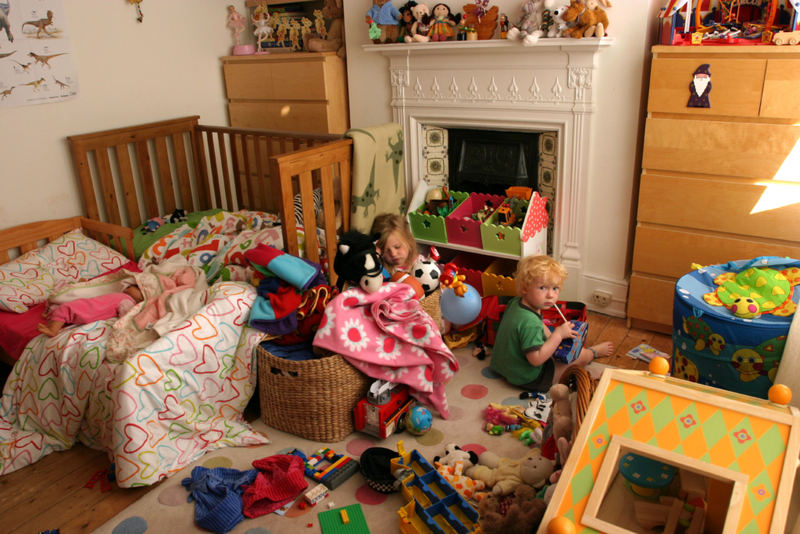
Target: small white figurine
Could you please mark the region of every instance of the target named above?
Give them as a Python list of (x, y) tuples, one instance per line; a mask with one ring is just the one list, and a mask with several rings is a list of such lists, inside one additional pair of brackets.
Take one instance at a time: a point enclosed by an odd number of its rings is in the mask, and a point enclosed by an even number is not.
[(240, 34), (244, 29), (246, 22), (246, 18), (236, 11), (234, 5), (229, 5), (228, 10), (229, 14), (227, 19), (228, 21), (227, 26), (233, 30), (236, 42), (236, 46), (240, 46)]
[(261, 42), (270, 37), (273, 30), (269, 24), (270, 16), (267, 11), (260, 11), (258, 7), (254, 13), (252, 19), (252, 23), (255, 27), (254, 34), (257, 40), (256, 49), (261, 51)]

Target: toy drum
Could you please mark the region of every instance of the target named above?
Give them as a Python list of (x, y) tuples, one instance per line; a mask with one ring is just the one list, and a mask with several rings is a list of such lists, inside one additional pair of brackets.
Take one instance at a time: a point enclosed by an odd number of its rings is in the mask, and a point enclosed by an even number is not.
[(580, 321), (573, 321), (574, 328), (579, 332), (579, 337), (575, 338), (564, 339), (554, 353), (553, 358), (557, 361), (570, 364), (577, 359), (584, 344), (588, 331), (588, 323)]

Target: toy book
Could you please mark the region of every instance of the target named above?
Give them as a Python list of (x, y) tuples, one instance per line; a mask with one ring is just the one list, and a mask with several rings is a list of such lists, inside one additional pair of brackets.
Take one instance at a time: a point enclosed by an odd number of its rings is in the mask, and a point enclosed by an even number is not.
[(633, 358), (640, 359), (647, 362), (651, 361), (653, 357), (660, 356), (669, 359), (669, 355), (646, 344), (643, 343), (627, 352), (627, 355)]

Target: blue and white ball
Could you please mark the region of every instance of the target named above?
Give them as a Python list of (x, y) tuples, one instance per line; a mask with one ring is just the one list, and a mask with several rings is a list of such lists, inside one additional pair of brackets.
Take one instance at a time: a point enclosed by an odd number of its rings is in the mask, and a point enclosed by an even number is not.
[(432, 414), (425, 406), (416, 406), (410, 410), (406, 423), (406, 429), (411, 433), (418, 436), (424, 434), (430, 430), (432, 426)]
[(439, 287), (441, 270), (436, 262), (428, 260), (414, 262), (411, 272), (412, 276), (419, 282), (427, 296), (434, 292)]

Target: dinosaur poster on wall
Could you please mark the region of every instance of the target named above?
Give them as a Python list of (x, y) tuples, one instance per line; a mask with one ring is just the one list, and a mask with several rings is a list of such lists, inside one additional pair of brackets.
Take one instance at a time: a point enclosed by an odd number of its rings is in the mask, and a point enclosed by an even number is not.
[(72, 51), (71, 41), (62, 0), (0, 0), (0, 108), (67, 101), (77, 97), (79, 92), (77, 70)]

